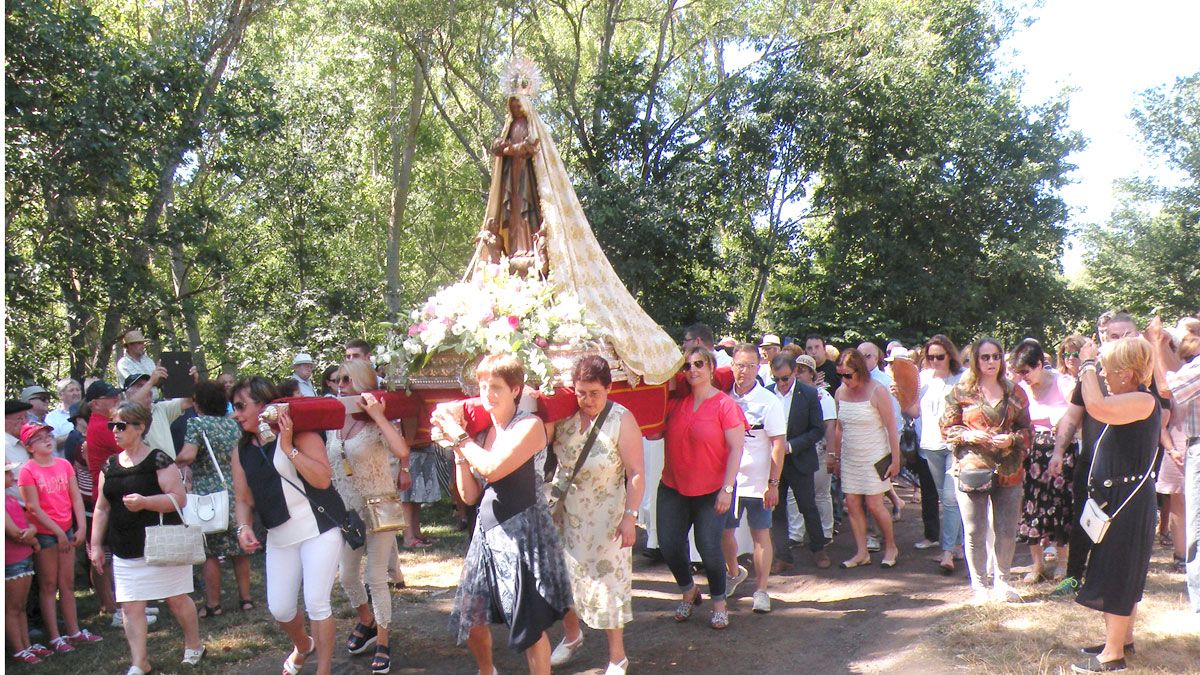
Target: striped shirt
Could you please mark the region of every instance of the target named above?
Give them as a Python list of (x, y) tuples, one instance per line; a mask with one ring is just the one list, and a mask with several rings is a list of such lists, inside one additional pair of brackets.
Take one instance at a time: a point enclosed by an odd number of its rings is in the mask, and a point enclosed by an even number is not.
[(1200, 437), (1200, 355), (1197, 355), (1175, 372), (1166, 372), (1166, 383), (1171, 392), (1175, 402), (1172, 421), (1172, 426), (1176, 426), (1189, 438)]

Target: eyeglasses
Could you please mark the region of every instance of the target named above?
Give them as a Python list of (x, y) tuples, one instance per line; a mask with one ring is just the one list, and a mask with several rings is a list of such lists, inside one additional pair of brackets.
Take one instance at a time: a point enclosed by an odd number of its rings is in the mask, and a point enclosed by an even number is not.
[(1002, 355), (997, 353), (990, 353), (986, 354), (978, 354), (978, 360), (986, 362), (998, 362), (1003, 359)]
[(733, 362), (731, 365), (732, 369), (742, 370), (746, 370), (756, 368), (757, 364)]
[(772, 377), (772, 380), (777, 383), (781, 383), (790, 380), (792, 377), (792, 375), (787, 375), (785, 376), (780, 376)]
[(927, 360), (934, 361), (943, 361), (947, 359), (948, 355), (944, 353), (936, 354), (930, 353), (926, 355)]
[(683, 363), (682, 370), (686, 372), (693, 368), (701, 369), (707, 366), (707, 362), (702, 359)]
[(576, 390), (575, 395), (578, 400), (595, 400), (603, 398), (606, 396), (608, 392), (603, 390), (586, 392)]
[(125, 431), (129, 425), (136, 425), (137, 423), (118, 421), (111, 421), (107, 423), (108, 429), (113, 433)]
[(1078, 359), (1080, 356), (1080, 352), (1076, 351), (1074, 352), (1063, 352), (1063, 359)]

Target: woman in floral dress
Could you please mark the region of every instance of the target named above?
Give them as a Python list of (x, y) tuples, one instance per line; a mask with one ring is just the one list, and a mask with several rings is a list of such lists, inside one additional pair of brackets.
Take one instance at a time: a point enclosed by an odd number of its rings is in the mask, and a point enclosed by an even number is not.
[(607, 632), (610, 660), (605, 675), (624, 675), (628, 666), (623, 643), (623, 626), (632, 620), (631, 597), (631, 548), (635, 539), (635, 525), (644, 488), (642, 436), (635, 417), (623, 406), (613, 403), (579, 472), (571, 482), (572, 473), (597, 418), (607, 406), (612, 381), (609, 363), (600, 356), (588, 356), (576, 363), (573, 373), (574, 389), (580, 409), (576, 414), (556, 425), (553, 448), (558, 460), (554, 484), (563, 489), (562, 515), (558, 526), (576, 605), (564, 616), (565, 636), (550, 656), (552, 667), (567, 664), (584, 642), (580, 619), (591, 628)]
[[(206, 380), (197, 383), (194, 398), (198, 416), (188, 420), (185, 436), (185, 442), (176, 459), (177, 464), (192, 466), (192, 494), (210, 494), (223, 490), (228, 490), (230, 518), (234, 512), (231, 455), (242, 435), (238, 423), (226, 416), (228, 401), (224, 385), (216, 381)], [(203, 567), (206, 601), (200, 617), (220, 616), (223, 612), (220, 599), (221, 585), (220, 556), (232, 560), (242, 612), (253, 609), (254, 605), (250, 598), (250, 560), (238, 544), (233, 522), (227, 531), (204, 536), (206, 559)], [(206, 437), (220, 468), (215, 468), (205, 444)]]
[[(356, 419), (348, 414), (342, 428), (327, 435), (327, 448), (333, 484), (348, 509), (365, 514), (366, 499), (397, 496), (397, 491), (410, 488), (409, 448), (399, 431), (384, 415), (384, 402), (367, 392), (376, 388), (376, 376), (368, 361), (354, 358), (344, 362), (337, 377), (338, 393), (343, 396), (361, 395), (359, 406), (370, 417), (369, 421)], [(356, 550), (344, 544), (341, 562), (341, 585), (357, 615), (358, 621), (346, 643), (347, 651), (353, 655), (362, 654), (374, 647), (373, 673), (389, 673), (391, 665), (389, 636), (392, 613), (391, 594), (388, 584), (388, 564), (394, 557), (395, 531), (367, 532), (365, 545)], [(398, 477), (393, 478), (390, 460), (393, 456), (399, 462)], [(362, 562), (366, 556), (365, 585)]]

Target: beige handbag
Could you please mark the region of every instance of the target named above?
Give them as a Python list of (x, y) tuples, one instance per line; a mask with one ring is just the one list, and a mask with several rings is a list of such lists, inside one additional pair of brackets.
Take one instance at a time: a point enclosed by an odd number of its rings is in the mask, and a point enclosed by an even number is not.
[[(158, 566), (196, 565), (205, 562), (204, 538), (200, 527), (185, 524), (179, 525), (163, 525), (163, 513), (159, 513), (160, 525), (145, 527), (145, 537), (144, 554), (147, 565)], [(177, 501), (172, 494), (166, 494), (178, 512), (182, 513)]]
[(364, 520), (368, 532), (373, 533), (403, 531), (406, 527), (406, 521), (403, 513), (402, 502), (398, 495), (391, 495), (365, 499)]

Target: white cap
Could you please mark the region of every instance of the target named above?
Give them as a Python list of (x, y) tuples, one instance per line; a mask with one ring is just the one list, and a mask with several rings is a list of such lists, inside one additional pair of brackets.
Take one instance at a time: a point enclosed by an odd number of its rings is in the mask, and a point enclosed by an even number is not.
[(761, 347), (770, 346), (782, 346), (781, 341), (778, 335), (770, 334), (765, 334), (762, 339), (759, 346)]
[(311, 356), (307, 353), (301, 352), (296, 355), (292, 363), (293, 366), (302, 365), (315, 365)]
[(892, 350), (884, 361), (890, 362), (896, 359), (902, 359), (911, 360), (911, 353), (907, 348), (899, 347)]

